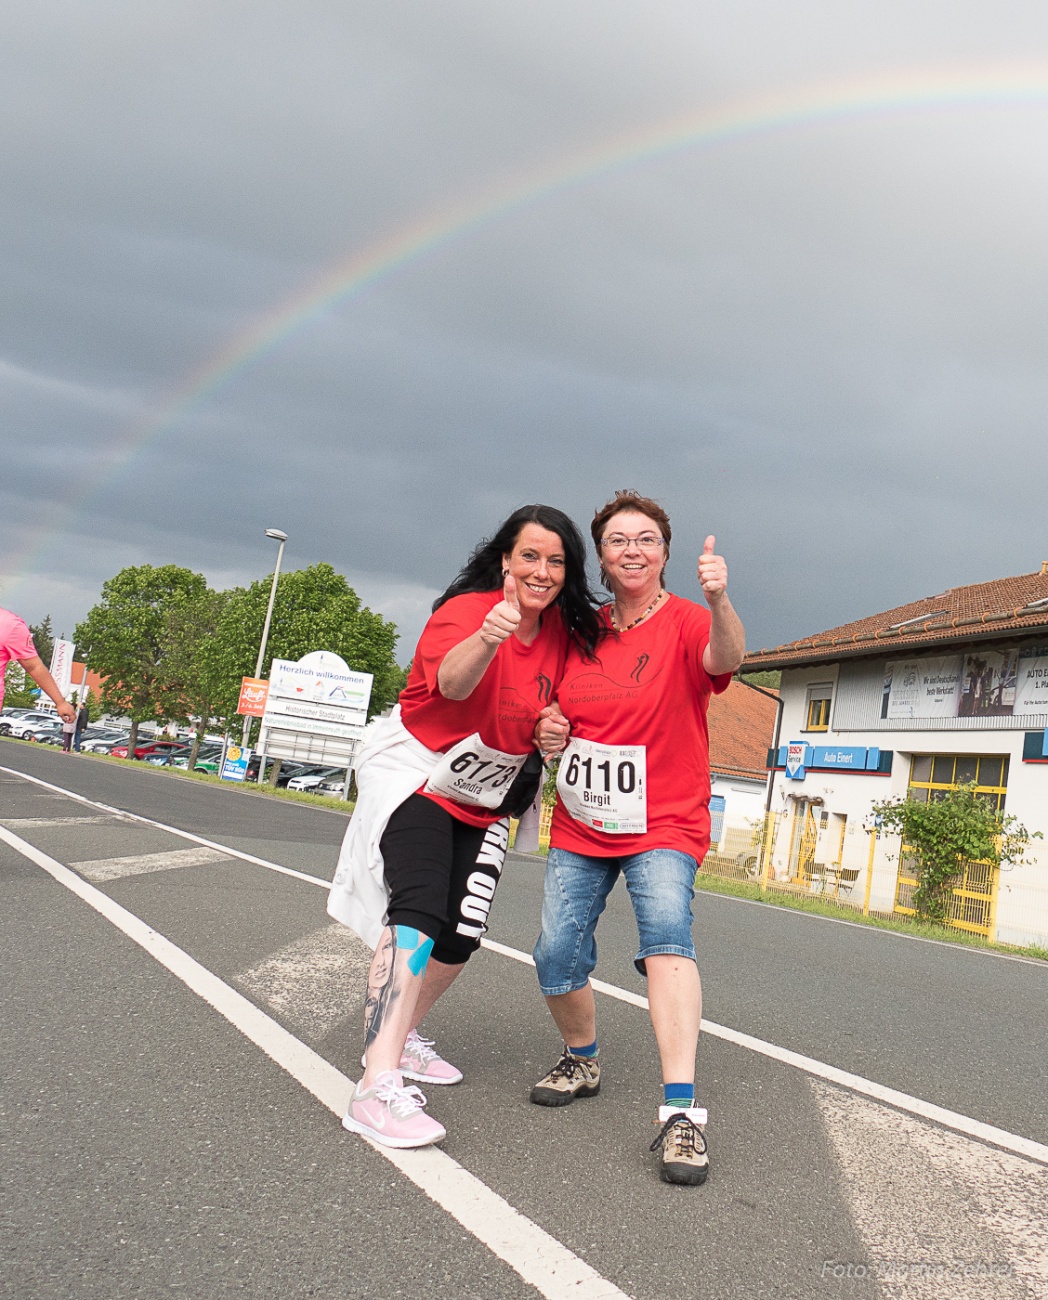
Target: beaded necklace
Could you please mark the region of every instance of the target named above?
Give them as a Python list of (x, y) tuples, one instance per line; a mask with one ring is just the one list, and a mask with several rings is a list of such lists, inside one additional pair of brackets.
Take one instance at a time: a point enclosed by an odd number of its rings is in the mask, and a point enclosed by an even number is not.
[(652, 612), (662, 599), (665, 594), (665, 590), (661, 590), (655, 599), (640, 616), (621, 628), (616, 622), (613, 611), (614, 605), (609, 608), (609, 617), (613, 630), (620, 634), (630, 630), (642, 622)]

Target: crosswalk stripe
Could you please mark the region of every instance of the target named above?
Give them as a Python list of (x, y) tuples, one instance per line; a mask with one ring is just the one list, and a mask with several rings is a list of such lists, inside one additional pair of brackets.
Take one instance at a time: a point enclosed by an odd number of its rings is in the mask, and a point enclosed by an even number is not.
[[(826, 1259), (821, 1278), (863, 1278), (878, 1283), (882, 1294), (914, 1300), (936, 1300), (943, 1295), (978, 1294), (1004, 1300), (1048, 1293), (1048, 1222), (1043, 1211), (1048, 1197), (1048, 1170), (1012, 1154), (987, 1147), (969, 1137), (934, 1127), (876, 1102), (811, 1077), (809, 1083), (840, 1166), (851, 1215), (866, 1248), (862, 1259)], [(934, 1216), (923, 1212), (929, 1206), (937, 1207)]]
[(71, 867), (92, 881), (107, 881), (128, 876), (208, 864), (231, 860), (230, 856), (215, 850), (204, 847), (147, 854), (72, 862)]
[(0, 824), (5, 825), (16, 831), (23, 829), (61, 826), (111, 823), (118, 819), (113, 815), (100, 815), (96, 816), (0, 818)]
[(360, 938), (339, 923), (333, 923), (283, 948), (255, 966), (235, 976), (233, 982), (256, 999), (265, 1003), (282, 1019), (314, 1041), (322, 1039), (355, 1008), (355, 999), (362, 988), (372, 959), (372, 952)]

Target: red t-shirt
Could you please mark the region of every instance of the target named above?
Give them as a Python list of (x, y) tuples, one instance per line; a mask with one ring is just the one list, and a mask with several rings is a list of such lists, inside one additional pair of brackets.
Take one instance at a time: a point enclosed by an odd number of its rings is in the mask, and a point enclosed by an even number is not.
[(710, 617), (707, 609), (672, 594), (652, 617), (632, 630), (607, 636), (598, 646), (596, 661), (587, 663), (574, 645), (570, 646), (557, 700), (572, 726), (572, 734), (599, 744), (646, 746), (647, 830), (645, 834), (608, 834), (573, 819), (558, 800), (553, 816), (551, 842), (554, 847), (596, 857), (627, 855), (659, 848), (679, 850), (701, 862), (709, 846), (710, 820), (708, 805), (710, 794), (709, 750), (706, 712), (710, 695), (727, 689), (732, 674), (711, 677), (702, 666), (702, 656), (709, 639)]
[[(407, 683), (399, 698), (404, 726), (429, 749), (442, 753), (477, 731), (485, 744), (507, 753), (522, 754), (533, 748), (535, 726), (540, 711), (549, 704), (563, 673), (567, 636), (557, 607), (544, 611), (539, 631), (531, 646), (512, 635), (501, 644), (476, 688), (466, 700), (450, 700), (441, 695), (437, 682), (438, 669), (449, 651), (480, 628), (489, 610), (503, 598), (501, 589), (491, 592), (471, 593), (451, 598), (430, 617), (418, 644)], [(485, 828), (499, 818), (494, 812), (429, 794), (433, 799), (459, 820)]]

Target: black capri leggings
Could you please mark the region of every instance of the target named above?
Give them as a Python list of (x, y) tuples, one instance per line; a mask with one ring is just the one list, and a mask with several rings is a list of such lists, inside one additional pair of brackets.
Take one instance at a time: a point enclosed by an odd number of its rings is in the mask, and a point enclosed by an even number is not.
[(411, 795), (391, 816), (380, 843), (386, 884), (390, 892), (387, 924), (411, 926), (434, 940), (433, 957), (446, 965), (461, 965), (475, 952), (486, 929), (489, 910), (504, 864), (510, 830), (506, 817), (484, 829), (460, 821), (431, 799), (416, 793)]

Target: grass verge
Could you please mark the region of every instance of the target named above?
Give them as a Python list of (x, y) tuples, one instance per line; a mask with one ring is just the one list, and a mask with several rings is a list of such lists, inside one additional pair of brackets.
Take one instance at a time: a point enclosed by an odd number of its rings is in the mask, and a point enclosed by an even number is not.
[[(170, 778), (200, 782), (220, 787), (224, 790), (247, 796), (282, 799), (349, 815), (353, 810), (355, 804), (337, 798), (272, 787), (267, 783), (261, 784), (223, 781), (218, 775), (155, 765), (142, 760), (133, 760), (85, 751), (71, 756), (78, 760), (88, 760), (127, 767), (140, 772), (147, 772)], [(5, 736), (0, 739), (18, 745), (43, 748), (35, 743)]]
[(700, 871), (696, 878), (696, 888), (700, 890), (764, 903), (770, 906), (786, 908), (820, 916), (846, 920), (871, 927), (954, 944), (978, 948), (1002, 954), (1048, 961), (1048, 949), (1034, 945), (1022, 947), (996, 943), (964, 931), (925, 922), (913, 921), (899, 917), (865, 916), (857, 909), (839, 905), (822, 898), (787, 894), (772, 890), (762, 893), (759, 885), (704, 873)]

